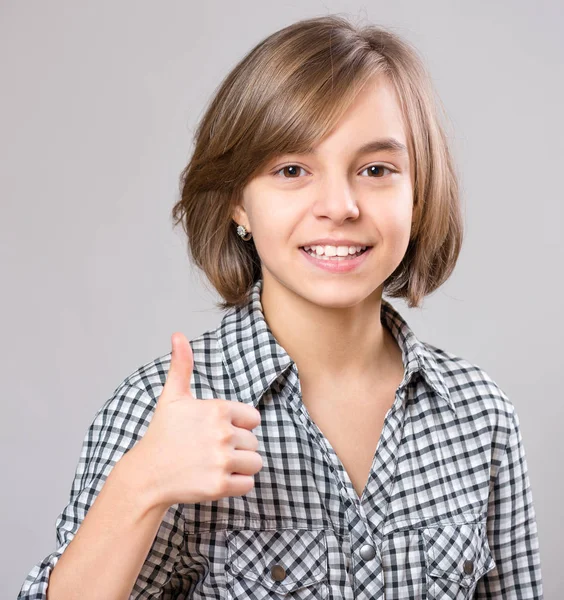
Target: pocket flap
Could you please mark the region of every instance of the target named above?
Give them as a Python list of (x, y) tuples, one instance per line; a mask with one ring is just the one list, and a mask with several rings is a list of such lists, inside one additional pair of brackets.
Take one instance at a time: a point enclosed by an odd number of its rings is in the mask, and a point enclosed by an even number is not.
[(426, 565), (428, 574), (434, 577), (446, 578), (458, 582), (464, 586), (470, 586), (486, 573), (496, 566), (489, 546), (484, 523), (465, 523), (463, 524), (448, 524), (425, 528), (423, 532)]
[(228, 531), (226, 539), (228, 552), (228, 561), (226, 567), (235, 575), (259, 582), (263, 586), (272, 591), (283, 595), (319, 582), (327, 578), (327, 542), (324, 530), (290, 529), (281, 530), (238, 530)]

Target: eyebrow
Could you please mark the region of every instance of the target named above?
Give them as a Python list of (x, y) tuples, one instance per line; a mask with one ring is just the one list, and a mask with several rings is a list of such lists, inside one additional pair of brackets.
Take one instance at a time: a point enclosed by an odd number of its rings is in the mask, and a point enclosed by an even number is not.
[[(387, 151), (399, 155), (403, 154), (408, 155), (408, 148), (401, 142), (395, 138), (391, 137), (387, 137), (385, 138), (381, 138), (368, 142), (357, 149), (355, 154), (358, 155), (372, 152)], [(316, 149), (312, 147), (309, 147), (304, 150), (303, 154), (310, 154), (317, 155)]]

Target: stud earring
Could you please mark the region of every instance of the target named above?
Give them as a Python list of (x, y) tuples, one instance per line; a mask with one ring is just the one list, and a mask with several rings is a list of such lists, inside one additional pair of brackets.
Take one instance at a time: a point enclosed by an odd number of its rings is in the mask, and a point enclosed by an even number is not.
[(238, 235), (245, 241), (249, 241), (252, 237), (252, 233), (251, 232), (247, 232), (246, 228), (242, 225), (238, 225), (237, 230)]

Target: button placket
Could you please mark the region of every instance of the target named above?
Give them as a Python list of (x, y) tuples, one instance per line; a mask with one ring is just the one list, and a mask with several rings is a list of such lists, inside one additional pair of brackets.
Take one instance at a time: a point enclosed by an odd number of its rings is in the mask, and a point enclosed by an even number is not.
[[(382, 566), (382, 560), (381, 553), (376, 544), (367, 541), (357, 540), (359, 543), (355, 551), (358, 558), (355, 562), (354, 575), (350, 572), (351, 578), (351, 582), (355, 595), (354, 597), (360, 600), (370, 600), (379, 599), (384, 597), (384, 572)], [(362, 582), (370, 581), (368, 583), (363, 585)], [(364, 540), (371, 538), (365, 536)]]

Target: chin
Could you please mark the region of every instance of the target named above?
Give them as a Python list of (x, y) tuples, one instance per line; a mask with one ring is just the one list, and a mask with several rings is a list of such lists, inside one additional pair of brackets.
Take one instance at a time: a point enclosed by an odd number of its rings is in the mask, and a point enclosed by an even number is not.
[(360, 283), (346, 286), (339, 282), (335, 282), (322, 286), (314, 282), (315, 289), (310, 293), (299, 293), (303, 298), (312, 303), (324, 308), (347, 308), (355, 306), (366, 300), (378, 290), (378, 288), (371, 287), (367, 289)]

